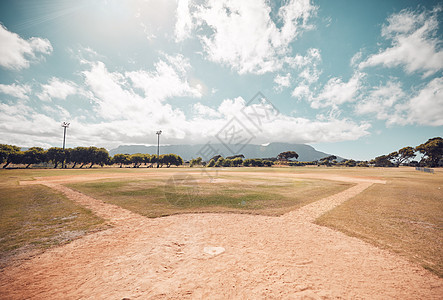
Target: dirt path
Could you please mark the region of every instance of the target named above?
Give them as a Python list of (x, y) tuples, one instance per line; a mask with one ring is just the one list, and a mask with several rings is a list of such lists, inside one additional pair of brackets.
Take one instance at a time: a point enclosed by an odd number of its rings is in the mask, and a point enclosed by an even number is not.
[[(59, 184), (72, 181), (91, 180), (88, 176), (62, 178), (47, 178), (27, 183), (44, 184), (64, 193), (71, 199), (91, 209), (98, 215), (110, 220), (115, 226), (111, 229), (88, 235), (69, 244), (52, 249), (18, 267), (5, 268), (0, 275), (0, 299), (124, 299), (185, 299), (189, 298), (206, 299), (337, 299), (439, 299), (443, 293), (443, 280), (395, 255), (343, 234), (311, 223), (320, 215), (359, 193), (374, 183), (384, 183), (380, 180), (345, 177), (333, 177), (326, 178), (358, 183), (351, 188), (279, 217), (227, 214), (191, 214), (149, 219), (74, 191)], [(291, 175), (291, 176), (315, 178), (323, 177), (316, 174)]]

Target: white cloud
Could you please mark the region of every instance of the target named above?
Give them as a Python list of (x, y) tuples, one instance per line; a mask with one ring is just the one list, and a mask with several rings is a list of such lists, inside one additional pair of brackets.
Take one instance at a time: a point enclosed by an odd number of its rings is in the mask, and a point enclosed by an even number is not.
[(302, 85), (299, 85), (293, 90), (292, 95), (293, 97), (298, 98), (303, 98), (303, 97), (307, 98), (311, 98), (311, 92), (309, 86), (304, 84), (300, 84)]
[(388, 24), (385, 24), (382, 29), (382, 36), (391, 41), (391, 48), (381, 49), (379, 53), (370, 56), (364, 61), (359, 64), (360, 69), (373, 66), (380, 65), (387, 67), (393, 67), (404, 66), (406, 73), (423, 72), (423, 77), (427, 77), (443, 69), (443, 52), (441, 48), (442, 41), (438, 34), (438, 14), (442, 10), (438, 7), (432, 11), (415, 12), (408, 10), (403, 10), (396, 14), (391, 15), (388, 19)]
[(286, 58), (286, 62), (288, 63), (290, 67), (300, 70), (297, 76), (297, 85), (292, 94), (293, 97), (298, 98), (307, 97), (311, 95), (310, 86), (318, 81), (319, 78), (322, 71), (318, 69), (318, 66), (321, 62), (321, 55), (319, 49), (312, 48), (307, 50), (307, 54), (304, 56), (298, 54), (294, 57), (290, 57)]
[(130, 111), (137, 110), (138, 104), (143, 99), (132, 91), (124, 89), (125, 79), (123, 75), (116, 72), (110, 74), (103, 62), (95, 62), (91, 64), (91, 69), (83, 72), (85, 79), (85, 83), (94, 96), (92, 100), (99, 106), (96, 109), (104, 119), (119, 119), (126, 115)]
[(356, 112), (361, 115), (364, 114), (375, 114), (378, 120), (388, 120), (388, 124), (399, 122), (401, 118), (395, 111), (395, 106), (402, 102), (403, 102), (406, 96), (402, 88), (401, 83), (392, 81), (390, 81), (385, 85), (374, 88), (367, 97), (356, 105)]
[(231, 1), (207, 0), (201, 5), (195, 5), (193, 13), (189, 12), (190, 4), (180, 0), (177, 12), (176, 39), (181, 40), (189, 36), (190, 28), (195, 28), (208, 59), (215, 62), (229, 66), (240, 74), (249, 73), (262, 74), (280, 69), (283, 65), (285, 56), (290, 53), (290, 44), (304, 31), (313, 28), (307, 23), (317, 9), (309, 0), (296, 1), (290, 0), (278, 10), (279, 26), (270, 18), (271, 9), (268, 2), (264, 0)]
[(277, 74), (274, 79), (274, 83), (278, 84), (273, 88), (277, 91), (282, 91), (283, 88), (288, 87), (290, 86), (291, 82), (291, 74), (289, 73), (285, 74), (287, 75), (283, 75)]
[(29, 98), (28, 94), (32, 91), (29, 85), (23, 85), (12, 83), (14, 84), (8, 85), (0, 84), (0, 91), (1, 93), (9, 95), (19, 99), (29, 99)]
[(7, 69), (16, 70), (27, 68), (30, 66), (30, 62), (38, 59), (36, 55), (37, 53), (46, 54), (50, 54), (53, 49), (49, 40), (35, 37), (31, 37), (30, 39), (26, 40), (22, 38), (17, 34), (9, 31), (0, 23), (0, 65)]
[(42, 84), (42, 89), (41, 93), (38, 93), (37, 96), (40, 100), (45, 101), (50, 101), (55, 98), (64, 100), (70, 95), (77, 94), (77, 89), (76, 84), (70, 81), (64, 81), (54, 77), (52, 77), (47, 84)]
[(361, 60), (363, 55), (362, 51), (361, 50), (355, 54), (351, 59), (350, 61), (350, 65), (353, 67), (357, 66)]
[(300, 69), (300, 68), (312, 65), (316, 65), (321, 62), (321, 54), (319, 49), (313, 48), (311, 48), (307, 50), (307, 54), (304, 56), (298, 54), (292, 57), (289, 56), (285, 58), (285, 62), (291, 67), (295, 69)]
[(144, 91), (146, 97), (150, 99), (161, 100), (172, 97), (180, 97), (184, 96), (195, 97), (201, 97), (201, 88), (197, 84), (191, 87), (187, 79), (187, 74), (191, 67), (188, 60), (183, 55), (171, 56), (165, 55), (166, 61), (160, 59), (155, 65), (155, 71), (148, 72), (140, 70), (141, 71), (128, 72), (124, 75), (130, 79), (134, 87), (141, 89)]
[(409, 101), (408, 106), (408, 122), (422, 125), (435, 126), (443, 126), (443, 78), (439, 77), (441, 78), (436, 78), (431, 81), (415, 96)]
[(435, 78), (422, 88), (408, 97), (402, 88), (400, 83), (389, 81), (386, 85), (375, 88), (368, 96), (368, 97), (356, 106), (356, 112), (359, 114), (375, 114), (378, 120), (386, 120), (386, 124), (389, 126), (396, 124), (402, 125), (415, 124), (429, 126), (443, 126), (443, 78)]
[(59, 126), (61, 128), (59, 122), (50, 117), (45, 114), (40, 113), (22, 102), (18, 102), (11, 105), (0, 103), (0, 137), (1, 143), (12, 144), (20, 146), (36, 146), (47, 147), (53, 144), (53, 145), (60, 144), (57, 142), (61, 140)]
[(356, 97), (362, 84), (361, 82), (364, 76), (364, 73), (356, 72), (349, 80), (348, 82), (344, 82), (341, 78), (337, 77), (331, 78), (323, 87), (321, 91), (317, 96), (309, 98), (312, 108), (318, 108), (330, 106), (332, 107), (336, 107), (343, 104), (347, 102), (352, 102), (356, 100)]
[(193, 105), (194, 112), (198, 115), (196, 116), (210, 118), (220, 117), (221, 115), (219, 112), (214, 109), (204, 105), (199, 102), (198, 102)]
[(178, 0), (177, 13), (176, 11), (177, 19), (175, 26), (175, 33), (176, 41), (179, 42), (190, 37), (190, 34), (193, 26), (192, 23), (192, 17), (190, 13), (189, 6), (189, 0)]

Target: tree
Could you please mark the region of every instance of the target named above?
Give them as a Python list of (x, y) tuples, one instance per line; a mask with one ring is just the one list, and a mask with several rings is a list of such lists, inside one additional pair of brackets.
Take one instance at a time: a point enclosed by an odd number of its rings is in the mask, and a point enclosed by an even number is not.
[(183, 160), (179, 155), (175, 155), (175, 159), (173, 163), (174, 165), (178, 167), (179, 165), (183, 165)]
[(252, 162), (252, 159), (246, 159), (244, 160), (243, 161), (243, 166), (247, 167), (251, 166)]
[(358, 163), (357, 166), (358, 167), (369, 167), (368, 163), (366, 161), (362, 161)]
[(405, 147), (395, 152), (390, 153), (389, 156), (393, 162), (397, 167), (401, 165), (403, 163), (407, 163), (410, 159), (415, 157), (415, 149), (409, 146), (407, 147)]
[(223, 157), (219, 157), (215, 164), (215, 167), (222, 167), (224, 163), (225, 159)]
[(109, 162), (110, 159), (108, 151), (104, 148), (90, 147), (88, 149), (89, 158), (89, 162), (92, 164), (88, 167), (91, 169), (94, 164), (100, 165), (102, 167)]
[(152, 156), (149, 154), (144, 154), (144, 158), (143, 161), (146, 166), (149, 162), (151, 165), (147, 167), (150, 167), (152, 166), (152, 159), (154, 156), (153, 154)]
[(228, 158), (224, 160), (223, 163), (223, 167), (233, 167), (233, 161), (232, 159), (228, 159)]
[(7, 164), (11, 163), (12, 164), (23, 164), (24, 152), (20, 151), (17, 152), (11, 152), (8, 157), (8, 161)]
[(220, 157), (223, 157), (220, 155), (216, 155), (214, 156), (209, 160), (212, 160), (213, 159), (216, 163), (217, 161)]
[(202, 159), (201, 157), (197, 157), (199, 158), (193, 159), (190, 161), (190, 167), (192, 167), (196, 165), (201, 165), (202, 163)]
[(62, 166), (64, 165), (65, 169), (66, 168), (68, 163), (69, 164), (72, 163), (72, 159), (71, 155), (73, 150), (72, 148), (65, 148), (64, 153), (64, 164), (63, 163)]
[(269, 160), (263, 160), (263, 162), (264, 166), (269, 167), (271, 167), (273, 164), (273, 162)]
[(240, 155), (235, 155), (226, 157), (226, 159), (230, 159), (233, 160), (237, 158), (245, 159), (244, 158), (246, 157), (242, 154), (238, 154)]
[(120, 168), (122, 168), (122, 165), (125, 164), (125, 165), (129, 163), (130, 162), (129, 155), (127, 154), (115, 154), (113, 157), (112, 162), (116, 164), (120, 164)]
[(242, 165), (243, 161), (242, 157), (237, 157), (233, 159), (232, 162), (232, 163), (234, 167), (238, 167)]
[(30, 148), (24, 152), (23, 159), (22, 163), (26, 164), (26, 169), (27, 167), (28, 169), (31, 164), (37, 164), (45, 161), (46, 157), (46, 153), (43, 148), (37, 147), (32, 147)]
[(383, 155), (379, 156), (370, 161), (370, 163), (375, 165), (375, 167), (392, 167), (393, 165), (394, 164), (390, 161), (391, 157), (388, 155)]
[(338, 158), (334, 155), (330, 155), (330, 156), (325, 157), (320, 160), (320, 163), (325, 165), (327, 166), (331, 166), (331, 161), (335, 160)]
[(170, 153), (170, 154), (161, 155), (160, 157), (160, 161), (161, 165), (166, 164), (168, 169), (171, 165), (173, 165), (178, 166), (183, 164), (183, 159), (179, 156), (175, 154)]
[(216, 160), (212, 159), (208, 162), (207, 167), (214, 167), (215, 165), (215, 161)]
[(358, 164), (357, 163), (355, 160), (351, 159), (349, 160), (347, 160), (344, 162), (345, 166), (350, 167), (354, 167)]
[(277, 158), (278, 160), (282, 160), (286, 161), (292, 158), (298, 159), (297, 158), (300, 156), (294, 151), (285, 151), (287, 152), (283, 152), (279, 154), (278, 154)]
[(81, 164), (80, 168), (82, 168), (87, 162), (88, 164), (88, 148), (84, 147), (77, 147), (71, 150), (71, 161), (75, 164), (71, 167), (74, 168), (77, 164)]
[(439, 165), (440, 160), (442, 160), (443, 156), (443, 139), (440, 137), (434, 137), (436, 138), (429, 139), (427, 142), (416, 147), (415, 150), (418, 151), (424, 155), (420, 161), (420, 165), (425, 165), (431, 167), (435, 167)]
[(63, 161), (65, 158), (65, 154), (62, 148), (56, 147), (52, 147), (48, 149), (46, 154), (47, 158), (48, 161), (53, 163), (54, 164), (54, 168), (57, 168), (58, 164), (63, 162)]
[(145, 160), (145, 155), (140, 153), (135, 153), (137, 154), (132, 154), (129, 158), (130, 162), (134, 164), (133, 168), (138, 168)]
[(12, 161), (12, 157), (9, 155), (20, 152), (20, 147), (15, 146), (11, 145), (4, 144), (0, 144), (0, 163), (7, 163), (2, 167), (5, 168), (11, 163), (13, 163)]

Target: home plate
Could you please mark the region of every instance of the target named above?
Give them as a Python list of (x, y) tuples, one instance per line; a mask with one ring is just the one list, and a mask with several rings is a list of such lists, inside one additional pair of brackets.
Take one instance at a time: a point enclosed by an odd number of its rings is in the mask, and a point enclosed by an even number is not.
[(224, 252), (225, 250), (225, 248), (221, 247), (205, 247), (204, 250), (204, 252), (210, 255), (215, 256), (220, 254)]

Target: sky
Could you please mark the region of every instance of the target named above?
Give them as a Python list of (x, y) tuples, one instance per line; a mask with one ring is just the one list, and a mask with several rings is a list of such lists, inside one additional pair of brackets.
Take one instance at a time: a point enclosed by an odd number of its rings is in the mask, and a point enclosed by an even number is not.
[[(162, 130), (161, 144), (185, 144), (266, 145), (273, 142), (306, 143), (324, 152), (358, 160), (366, 160), (395, 151), (405, 146), (416, 146), (443, 134), (443, 94), (442, 5), (440, 1), (378, 0), (369, 1), (291, 0), (283, 1), (237, 0), (77, 0), (2, 0), (0, 4), (0, 143), (22, 146), (61, 147), (63, 140), (62, 122), (70, 122), (66, 138), (66, 147), (94, 146), (112, 149), (120, 145), (157, 145), (157, 131)], [(230, 149), (234, 155), (241, 147)]]

